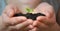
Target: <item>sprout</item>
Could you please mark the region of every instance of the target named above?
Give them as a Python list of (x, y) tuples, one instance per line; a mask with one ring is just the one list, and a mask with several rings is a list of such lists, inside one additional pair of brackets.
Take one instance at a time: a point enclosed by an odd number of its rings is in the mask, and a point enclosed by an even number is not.
[(34, 11), (30, 8), (26, 8), (26, 10), (28, 13), (32, 13)]

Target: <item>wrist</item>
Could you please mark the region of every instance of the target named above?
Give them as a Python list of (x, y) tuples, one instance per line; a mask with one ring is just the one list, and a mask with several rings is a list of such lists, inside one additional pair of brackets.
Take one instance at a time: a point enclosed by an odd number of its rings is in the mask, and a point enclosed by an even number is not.
[(53, 25), (51, 29), (52, 30), (53, 29), (55, 31), (60, 31), (60, 27), (57, 23)]

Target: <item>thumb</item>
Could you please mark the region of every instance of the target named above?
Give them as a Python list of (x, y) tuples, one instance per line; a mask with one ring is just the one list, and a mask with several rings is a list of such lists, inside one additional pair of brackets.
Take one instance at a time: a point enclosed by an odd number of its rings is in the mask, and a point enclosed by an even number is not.
[(42, 13), (46, 15), (46, 17), (50, 17), (49, 18), (53, 16), (55, 13), (54, 14), (54, 10), (53, 6), (46, 2), (42, 2), (44, 3), (40, 3), (34, 10), (35, 12)]
[(8, 5), (7, 7), (6, 5), (5, 11), (4, 9), (3, 14), (5, 14), (10, 17), (12, 17), (15, 13), (19, 12), (18, 8), (16, 6), (12, 5)]

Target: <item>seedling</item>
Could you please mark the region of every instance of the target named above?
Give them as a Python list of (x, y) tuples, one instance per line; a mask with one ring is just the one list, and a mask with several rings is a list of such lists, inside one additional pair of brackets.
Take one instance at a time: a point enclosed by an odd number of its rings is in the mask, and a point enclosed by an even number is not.
[(27, 13), (32, 13), (33, 11), (34, 10), (30, 8), (26, 8)]

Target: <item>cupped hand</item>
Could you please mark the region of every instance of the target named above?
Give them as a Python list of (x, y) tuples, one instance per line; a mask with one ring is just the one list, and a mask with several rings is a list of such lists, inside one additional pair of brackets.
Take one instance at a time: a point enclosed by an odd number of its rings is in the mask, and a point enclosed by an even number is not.
[(31, 30), (29, 31), (59, 31), (60, 28), (56, 21), (56, 18), (53, 6), (45, 2), (42, 3), (38, 6), (37, 7), (34, 11), (36, 12), (45, 14), (45, 16), (39, 16), (36, 18), (36, 22), (35, 20), (32, 26), (34, 26), (35, 27)]
[[(1, 20), (0, 27), (0, 31), (22, 31), (29, 30), (25, 28), (27, 28), (27, 26), (29, 26), (33, 21), (31, 19), (27, 19), (27, 18), (23, 16), (13, 17), (14, 15), (15, 14), (19, 12), (18, 8), (16, 6), (12, 5), (8, 5), (3, 12), (0, 18), (1, 19), (0, 22)], [(26, 30), (24, 30), (24, 29), (25, 29)]]

